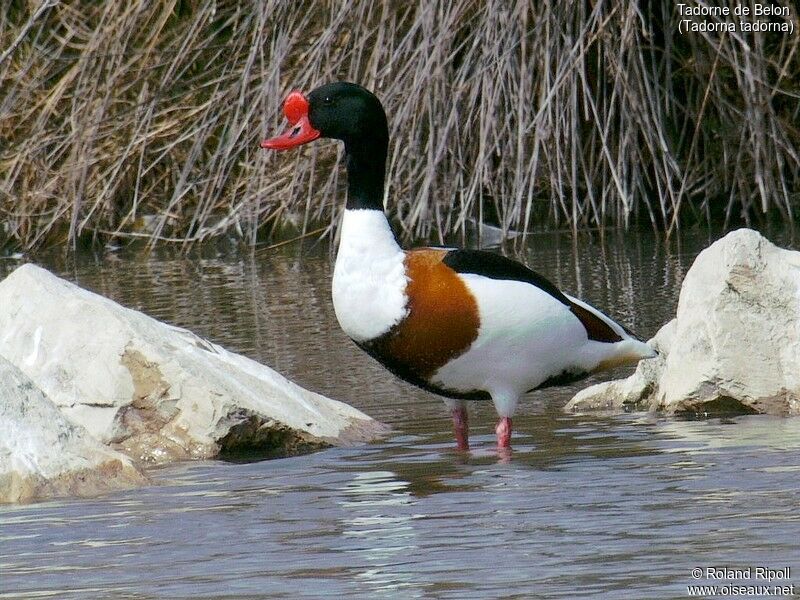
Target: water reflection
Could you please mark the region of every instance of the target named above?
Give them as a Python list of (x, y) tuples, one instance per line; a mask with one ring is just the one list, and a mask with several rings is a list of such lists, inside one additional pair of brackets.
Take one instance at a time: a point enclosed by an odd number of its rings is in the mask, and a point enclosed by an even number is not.
[[(552, 389), (526, 397), (515, 420), (515, 450), (508, 461), (499, 460), (494, 448), (494, 410), (489, 402), (470, 406), (473, 449), (467, 453), (455, 452), (448, 413), (441, 401), (392, 377), (354, 346), (338, 329), (329, 298), (330, 254), (325, 247), (294, 247), (263, 254), (204, 251), (189, 257), (161, 250), (145, 255), (128, 249), (111, 255), (43, 258), (47, 267), (75, 282), (268, 364), (308, 388), (350, 403), (393, 426), (393, 436), (376, 444), (254, 464), (201, 463), (177, 465), (155, 471), (156, 487), (84, 501), (62, 501), (22, 507), (0, 507), (0, 598), (303, 598), (338, 597), (549, 598), (683, 597), (693, 566), (720, 564), (763, 564), (777, 569), (791, 563), (800, 573), (800, 518), (797, 513), (800, 420), (742, 416), (729, 420), (682, 421), (641, 414), (606, 416), (564, 414), (560, 409), (580, 386)], [(674, 314), (680, 282), (697, 252), (709, 242), (706, 232), (665, 246), (645, 233), (605, 238), (550, 234), (531, 237), (522, 258), (564, 288), (609, 311), (643, 336), (651, 335)], [(16, 262), (0, 260), (0, 277)]]
[(405, 562), (402, 557), (411, 556), (418, 550), (414, 520), (425, 516), (398, 511), (402, 506), (405, 510), (416, 503), (408, 490), (408, 482), (398, 479), (391, 471), (365, 471), (357, 473), (351, 482), (341, 488), (343, 493), (340, 502), (347, 516), (343, 520), (343, 546), (334, 549), (358, 555), (361, 559), (356, 561), (370, 566), (357, 572), (356, 578), (377, 597), (387, 596), (392, 597), (394, 593), (402, 591), (405, 597), (421, 597), (418, 590), (414, 591), (414, 576), (394, 568), (397, 563)]

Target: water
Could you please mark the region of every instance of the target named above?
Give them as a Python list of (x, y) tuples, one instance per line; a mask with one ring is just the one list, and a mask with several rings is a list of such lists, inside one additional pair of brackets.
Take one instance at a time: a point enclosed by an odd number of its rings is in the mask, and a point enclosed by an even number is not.
[[(148, 256), (124, 251), (65, 260), (55, 255), (38, 261), (71, 280), (166, 321), (183, 326), (270, 365), (306, 387), (350, 403), (394, 427), (383, 441), (356, 448), (332, 449), (305, 456), (248, 464), (212, 462), (173, 465), (151, 472), (158, 485), (88, 500), (62, 500), (18, 507), (0, 506), (0, 598), (216, 599), (279, 598), (687, 598), (687, 585), (725, 583), (692, 578), (691, 569), (717, 566), (791, 568), (790, 578), (771, 583), (800, 586), (800, 515), (798, 511), (800, 420), (755, 416), (687, 422), (639, 413), (610, 416), (562, 414), (561, 408), (581, 385), (530, 394), (515, 421), (514, 453), (508, 460), (493, 451), (495, 417), (489, 403), (471, 405), (473, 451), (466, 455), (454, 451), (448, 416), (441, 401), (393, 378), (363, 354), (338, 330), (329, 298), (331, 266), (328, 248), (292, 246), (254, 256), (209, 250), (188, 258), (166, 252)], [(534, 238), (524, 258), (564, 288), (610, 312), (645, 337), (674, 315), (680, 283), (696, 253), (710, 242), (707, 234), (694, 234), (666, 247), (647, 235), (612, 236), (604, 241), (553, 234)], [(17, 262), (0, 259), (0, 276)], [(755, 579), (737, 584), (766, 584)]]

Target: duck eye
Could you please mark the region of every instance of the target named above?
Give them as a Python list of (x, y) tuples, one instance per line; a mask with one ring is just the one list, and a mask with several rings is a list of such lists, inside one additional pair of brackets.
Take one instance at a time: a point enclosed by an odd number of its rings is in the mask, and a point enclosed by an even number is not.
[(333, 104), (333, 100), (332, 97), (328, 96), (327, 96), (323, 98), (323, 104), (328, 106)]

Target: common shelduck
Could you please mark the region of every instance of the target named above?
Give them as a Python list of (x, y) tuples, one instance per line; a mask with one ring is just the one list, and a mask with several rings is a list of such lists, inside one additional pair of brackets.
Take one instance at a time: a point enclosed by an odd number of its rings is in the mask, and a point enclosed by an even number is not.
[(468, 449), (468, 420), (464, 400), (491, 398), (500, 418), (496, 431), (498, 449), (510, 447), (512, 419), (520, 397), (528, 391), (578, 380), (600, 370), (654, 356), (654, 351), (597, 309), (560, 291), (552, 282), (516, 261), (487, 251), (428, 247), (404, 251), (394, 236), (383, 210), (384, 186), (388, 141), (387, 117), (379, 100), (368, 90), (354, 83), (336, 82), (316, 88), (306, 96), (296, 90), (285, 99), (284, 114), (292, 127), (284, 134), (261, 142), (263, 148), (285, 150), (324, 137), (345, 142), (348, 191), (332, 284), (333, 305), (341, 328), (356, 344), (400, 378), (444, 397), (452, 415), (458, 448)]

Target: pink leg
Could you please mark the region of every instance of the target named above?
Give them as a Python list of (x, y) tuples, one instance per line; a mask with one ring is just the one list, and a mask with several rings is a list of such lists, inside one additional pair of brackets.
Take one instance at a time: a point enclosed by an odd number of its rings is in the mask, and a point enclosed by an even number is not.
[(511, 444), (512, 421), (510, 417), (502, 417), (498, 423), (496, 428), (497, 444), (498, 449), (505, 448), (510, 448)]
[(468, 416), (466, 408), (463, 404), (452, 409), (453, 427), (458, 449), (461, 450), (469, 450), (469, 429)]

